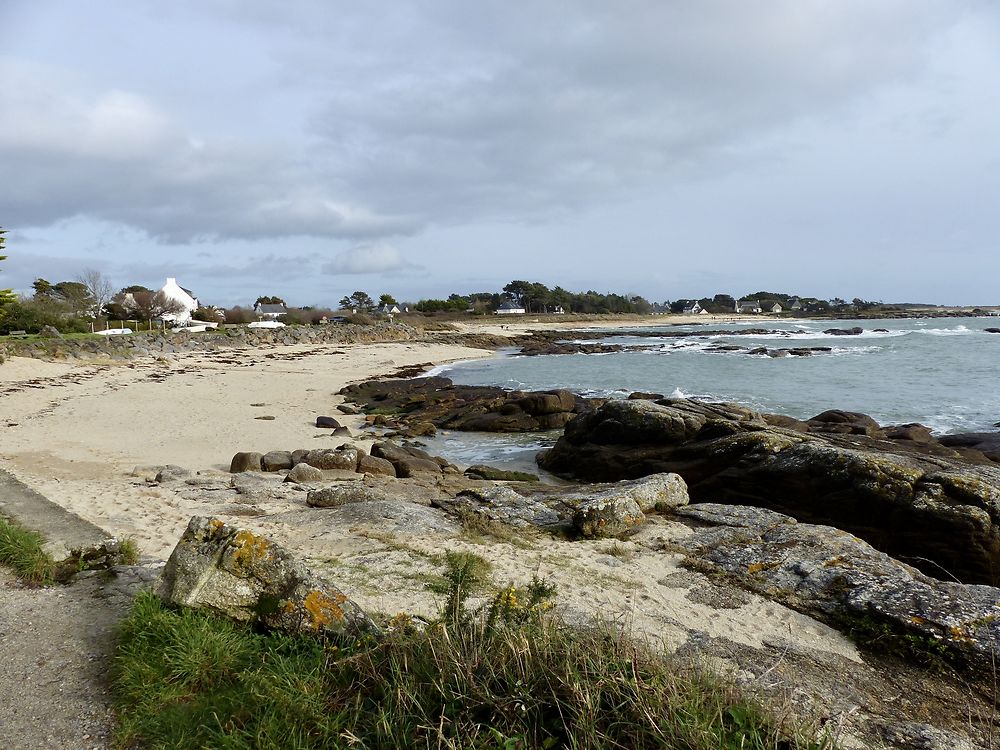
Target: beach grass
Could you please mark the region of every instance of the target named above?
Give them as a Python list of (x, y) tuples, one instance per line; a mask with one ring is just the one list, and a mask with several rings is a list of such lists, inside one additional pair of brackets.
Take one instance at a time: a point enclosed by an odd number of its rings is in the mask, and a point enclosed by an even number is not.
[(537, 578), (527, 587), (505, 586), (474, 613), (466, 609), (467, 596), (482, 587), (486, 571), (474, 556), (449, 558), (446, 579), (452, 584), (439, 620), (428, 625), (404, 615), (384, 619), (382, 638), (333, 643), (306, 637), (256, 632), (246, 625), (201, 612), (170, 609), (151, 594), (140, 594), (120, 631), (113, 680), (119, 720), (115, 741), (118, 748), (278, 748), (300, 750), (323, 748), (433, 748), (514, 750), (532, 748), (675, 748), (687, 750), (821, 750), (834, 745), (776, 715), (722, 680), (641, 646), (611, 627), (571, 628), (550, 616), (552, 588)]
[(22, 527), (0, 516), (0, 564), (10, 567), (21, 581), (34, 585), (45, 585), (53, 583), (56, 565), (52, 557), (44, 549), (45, 540), (40, 534)]

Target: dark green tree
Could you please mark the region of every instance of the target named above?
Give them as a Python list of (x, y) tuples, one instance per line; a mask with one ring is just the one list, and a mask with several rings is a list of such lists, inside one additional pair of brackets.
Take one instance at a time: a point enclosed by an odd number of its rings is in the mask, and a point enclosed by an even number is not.
[(50, 282), (43, 278), (39, 277), (33, 282), (32, 287), (34, 291), (34, 299), (46, 299), (51, 298), (53, 286)]
[(347, 309), (370, 310), (375, 307), (375, 302), (365, 291), (355, 291), (350, 296), (346, 296), (340, 300), (339, 304), (341, 309)]

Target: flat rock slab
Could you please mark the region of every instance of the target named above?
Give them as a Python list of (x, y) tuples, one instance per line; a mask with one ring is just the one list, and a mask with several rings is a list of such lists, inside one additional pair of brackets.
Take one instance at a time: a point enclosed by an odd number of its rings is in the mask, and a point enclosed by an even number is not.
[(57, 560), (65, 557), (71, 549), (98, 545), (110, 536), (107, 532), (44, 497), (0, 468), (0, 514), (25, 527), (43, 535), (46, 540), (46, 548)]

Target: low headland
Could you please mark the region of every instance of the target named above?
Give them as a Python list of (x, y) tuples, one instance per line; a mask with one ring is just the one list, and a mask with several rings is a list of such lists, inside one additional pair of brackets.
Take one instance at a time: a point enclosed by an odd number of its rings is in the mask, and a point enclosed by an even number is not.
[[(387, 705), (378, 680), (394, 680), (411, 709), (397, 731), (462, 747), (564, 747), (566, 726), (519, 718), (572, 706), (592, 747), (622, 736), (640, 747), (747, 747), (976, 748), (998, 743), (994, 661), (1000, 642), (1000, 444), (991, 433), (942, 439), (917, 425), (880, 425), (859, 413), (832, 411), (804, 420), (638, 392), (626, 400), (587, 399), (566, 391), (524, 392), (457, 386), (444, 378), (409, 378), (435, 364), (493, 356), (494, 349), (516, 346), (537, 355), (561, 352), (567, 327), (583, 353), (607, 345), (605, 330), (664, 324), (649, 316), (632, 319), (486, 321), (419, 330), (401, 323), (96, 341), (53, 340), (12, 343), (0, 372), (0, 467), (10, 474), (0, 514), (33, 525), (11, 499), (50, 501), (54, 509), (139, 549), (138, 564), (104, 550), (112, 577), (83, 570), (57, 597), (6, 579), (0, 622), (6, 625), (27, 607), (51, 613), (58, 637), (84, 651), (98, 630), (109, 660), (111, 632), (124, 617), (118, 671), (79, 669), (82, 689), (104, 690), (116, 680), (119, 746), (167, 741), (146, 712), (144, 679), (171, 685), (170, 664), (154, 675), (131, 658), (166, 646), (150, 630), (201, 645), (200, 675), (154, 697), (204, 726), (237, 673), (274, 656), (262, 631), (323, 633), (351, 655), (343, 662), (324, 647), (284, 653), (276, 673), (255, 673), (256, 697), (287, 683), (292, 658), (324, 678), (301, 684), (293, 720), (265, 726), (304, 747), (339, 747), (370, 711), (328, 722), (334, 683), (367, 685), (357, 706)], [(459, 464), (421, 449), (422, 438), (446, 431), (564, 431), (533, 477)], [(697, 730), (662, 724), (659, 737), (621, 734), (597, 720), (615, 709), (599, 702), (587, 709), (562, 693), (596, 667), (600, 653), (602, 685), (623, 684), (600, 699), (666, 716), (690, 711), (692, 696), (715, 696)], [(44, 678), (30, 679), (33, 642), (21, 639), (6, 669), (4, 706), (35, 700), (0, 724), (0, 737), (44, 737)], [(113, 696), (94, 693), (88, 709), (55, 695), (61, 746), (109, 746)], [(455, 701), (484, 700), (476, 717), (419, 686), (434, 683), (439, 668), (452, 675)], [(666, 692), (648, 654), (663, 651), (689, 679)], [(64, 559), (81, 541), (54, 523), (44, 551)], [(229, 611), (238, 621), (222, 636), (187, 610)], [(389, 747), (404, 741), (374, 720), (365, 730)], [(700, 315), (670, 323), (718, 325), (735, 318)], [(59, 612), (60, 606), (90, 628), (83, 636)], [(255, 722), (280, 704), (263, 700), (254, 707)], [(493, 668), (488, 678), (468, 665), (472, 655)], [(775, 349), (771, 357), (823, 354)], [(309, 711), (300, 696), (326, 695)], [(626, 713), (621, 723), (642, 724), (641, 716)], [(517, 654), (537, 654), (530, 670)], [(232, 732), (250, 717), (235, 712)], [(274, 737), (249, 746), (283, 746)], [(425, 646), (448, 659), (433, 663)], [(399, 659), (418, 666), (399, 673)], [(570, 664), (566, 683), (554, 675)]]

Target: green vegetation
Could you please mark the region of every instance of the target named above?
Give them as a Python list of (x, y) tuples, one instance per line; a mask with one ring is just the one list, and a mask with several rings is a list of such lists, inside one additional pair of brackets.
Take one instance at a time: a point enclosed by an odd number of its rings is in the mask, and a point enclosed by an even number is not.
[(50, 555), (44, 551), (44, 538), (39, 534), (22, 527), (0, 516), (0, 564), (9, 566), (22, 581), (35, 585), (51, 584), (54, 580), (56, 564)]
[(838, 618), (834, 624), (858, 645), (881, 655), (887, 655), (917, 664), (935, 673), (945, 673), (954, 668), (961, 670), (966, 666), (944, 640), (905, 629), (892, 623), (866, 616), (853, 617), (846, 614)]
[(562, 626), (547, 615), (554, 589), (538, 578), (526, 587), (506, 586), (475, 611), (468, 611), (468, 597), (486, 585), (487, 565), (473, 554), (448, 555), (443, 618), (427, 626), (403, 614), (387, 620), (385, 637), (368, 642), (322, 642), (308, 638), (259, 633), (237, 623), (190, 610), (173, 611), (149, 594), (140, 595), (120, 632), (114, 680), (119, 720), (117, 747), (190, 748), (482, 748), (682, 748), (686, 750), (827, 748), (831, 743), (807, 740), (801, 728), (787, 726), (735, 689), (699, 671), (678, 665), (606, 628), (582, 629)]
[[(0, 308), (12, 302), (16, 299), (11, 289), (0, 289)], [(8, 257), (2, 254), (5, 242), (5, 231), (0, 227), (0, 263)]]
[(124, 537), (120, 543), (118, 557), (118, 563), (125, 565), (134, 565), (138, 563), (140, 558), (140, 550), (138, 544), (134, 538), (130, 537)]

